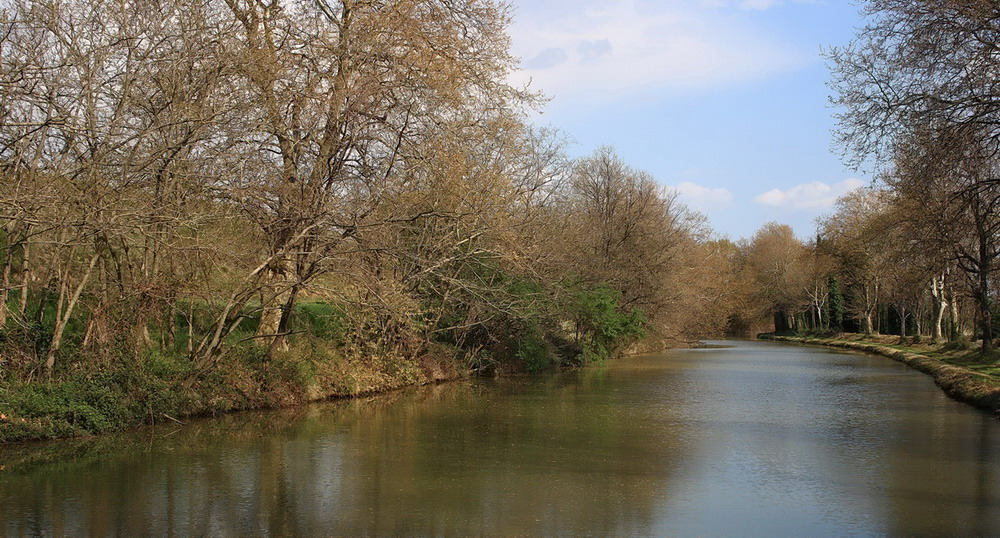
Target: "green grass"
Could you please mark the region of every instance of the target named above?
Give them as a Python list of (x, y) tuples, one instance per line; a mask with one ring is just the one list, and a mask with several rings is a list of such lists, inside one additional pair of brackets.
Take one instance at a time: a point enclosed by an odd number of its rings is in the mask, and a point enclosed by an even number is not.
[(342, 306), (324, 302), (305, 302), (297, 304), (291, 323), (293, 330), (304, 330), (309, 332), (312, 336), (329, 339), (341, 343), (345, 340), (347, 327), (346, 312)]
[(943, 362), (966, 368), (987, 375), (992, 376), (1000, 380), (1000, 364), (998, 364), (998, 360), (995, 356), (984, 359), (979, 353), (957, 357), (950, 357), (937, 354), (932, 355), (928, 353), (927, 356), (934, 356)]

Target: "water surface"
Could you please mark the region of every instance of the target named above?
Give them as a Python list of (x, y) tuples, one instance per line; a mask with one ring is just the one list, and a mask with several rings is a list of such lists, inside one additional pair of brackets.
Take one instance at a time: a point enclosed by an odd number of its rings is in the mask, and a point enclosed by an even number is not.
[(0, 449), (0, 534), (7, 535), (560, 535), (1000, 535), (1000, 421), (946, 397), (928, 377), (885, 358), (783, 344), (740, 341), (723, 346), (612, 361), (609, 366), (521, 379), (487, 380), (416, 389), (367, 400), (328, 403), (277, 412), (247, 413), (95, 439)]

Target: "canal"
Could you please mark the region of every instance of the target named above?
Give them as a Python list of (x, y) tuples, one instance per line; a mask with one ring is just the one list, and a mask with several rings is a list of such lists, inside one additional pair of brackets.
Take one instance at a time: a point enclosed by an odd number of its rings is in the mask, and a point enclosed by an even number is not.
[(323, 403), (297, 409), (241, 414), (154, 427), (102, 438), (0, 448), (0, 535), (21, 535), (496, 535), (1000, 535), (1000, 420), (947, 398), (929, 378), (889, 359), (818, 348), (764, 342), (730, 341), (707, 347), (611, 361), (607, 366), (516, 379), (478, 380), (409, 390), (369, 399)]

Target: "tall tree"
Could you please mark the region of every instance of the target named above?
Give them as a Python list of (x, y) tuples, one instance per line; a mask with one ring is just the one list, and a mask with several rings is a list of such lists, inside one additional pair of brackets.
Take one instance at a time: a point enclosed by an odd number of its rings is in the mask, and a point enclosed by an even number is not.
[(997, 53), (1000, 30), (1000, 7), (992, 0), (865, 0), (863, 12), (869, 20), (849, 46), (831, 49), (828, 54), (833, 66), (832, 87), (836, 93), (832, 101), (844, 109), (839, 115), (839, 140), (854, 162), (859, 163), (870, 157), (890, 166), (895, 142), (916, 126), (935, 124), (976, 128), (983, 139), (997, 141), (1000, 137), (1000, 84), (996, 75), (1000, 69), (1000, 57)]
[(947, 249), (967, 279), (974, 282), (970, 289), (980, 308), (984, 352), (992, 349), (991, 279), (997, 253), (995, 217), (1000, 183), (997, 160), (1000, 147), (1000, 84), (996, 73), (1000, 72), (1000, 6), (990, 0), (867, 0), (864, 11), (870, 21), (848, 47), (829, 51), (833, 66), (834, 103), (844, 108), (839, 117), (838, 137), (849, 159), (857, 165), (870, 159), (889, 174), (891, 185), (915, 202), (922, 194), (933, 207), (934, 217), (947, 228)]
[(557, 240), (562, 244), (564, 270), (567, 277), (579, 279), (591, 286), (605, 284), (621, 293), (623, 307), (642, 309), (655, 324), (671, 315), (668, 306), (684, 293), (681, 279), (687, 251), (700, 229), (700, 221), (677, 200), (676, 193), (666, 191), (648, 174), (630, 167), (610, 148), (605, 147), (575, 163), (560, 208), (564, 215), (562, 230)]
[(292, 306), (305, 284), (331, 266), (338, 243), (355, 239), (365, 229), (378, 204), (405, 183), (404, 160), (419, 154), (421, 145), (443, 129), (470, 129), (516, 113), (529, 96), (509, 86), (504, 79), (514, 64), (505, 30), (509, 8), (491, 0), (398, 0), (374, 3), (344, 0), (248, 2), (225, 0), (230, 14), (240, 30), (228, 44), (239, 75), (237, 93), (247, 101), (247, 117), (229, 134), (253, 159), (245, 161), (251, 196), (239, 196), (245, 188), (233, 193), (270, 241), (259, 336), (282, 347)]
[[(942, 126), (917, 130), (908, 138), (897, 143), (895, 171), (886, 175), (886, 181), (897, 193), (900, 206), (918, 222), (912, 238), (930, 249), (941, 252), (958, 267), (968, 290), (978, 305), (983, 351), (990, 352), (993, 346), (993, 287), (1000, 257), (1000, 185), (992, 180), (1000, 175), (999, 143), (993, 143), (976, 129), (964, 127)], [(935, 297), (944, 297), (942, 289)], [(943, 311), (943, 303), (937, 307)]]

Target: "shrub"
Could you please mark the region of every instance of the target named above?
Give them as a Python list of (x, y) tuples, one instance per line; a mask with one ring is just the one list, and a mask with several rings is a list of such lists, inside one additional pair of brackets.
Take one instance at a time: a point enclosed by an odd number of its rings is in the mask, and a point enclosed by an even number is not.
[(558, 361), (554, 348), (546, 339), (537, 326), (532, 326), (520, 336), (516, 344), (515, 354), (516, 358), (524, 364), (528, 371), (534, 372), (543, 370), (550, 367)]
[(578, 330), (585, 339), (583, 358), (585, 362), (599, 361), (609, 357), (622, 346), (640, 339), (645, 333), (647, 320), (645, 316), (638, 308), (623, 312), (619, 306), (622, 293), (605, 286), (601, 286), (575, 293), (573, 309), (575, 313)]

